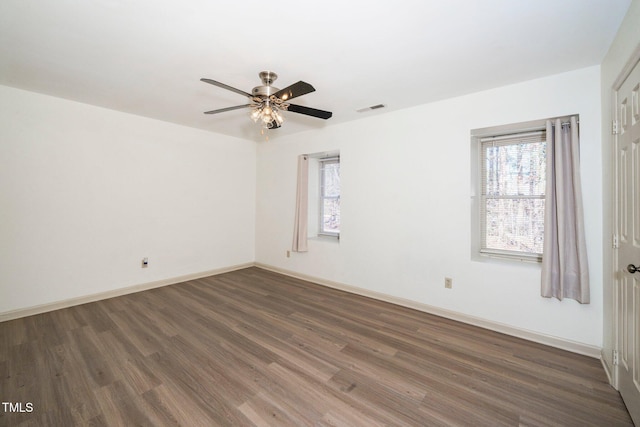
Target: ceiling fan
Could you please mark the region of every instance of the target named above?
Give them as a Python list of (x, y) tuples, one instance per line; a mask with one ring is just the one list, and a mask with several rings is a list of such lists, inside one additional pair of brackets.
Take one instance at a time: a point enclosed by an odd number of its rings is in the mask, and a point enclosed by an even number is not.
[(290, 99), (315, 91), (314, 87), (304, 81), (299, 81), (283, 89), (277, 88), (271, 85), (278, 77), (276, 73), (268, 71), (258, 73), (262, 81), (262, 85), (253, 88), (251, 94), (217, 81), (205, 78), (199, 80), (239, 94), (247, 97), (251, 103), (204, 112), (204, 114), (215, 114), (238, 109), (247, 108), (253, 109), (250, 115), (254, 122), (260, 122), (264, 128), (271, 129), (279, 128), (284, 120), (281, 111), (288, 111), (327, 120), (333, 116), (331, 112), (289, 103)]

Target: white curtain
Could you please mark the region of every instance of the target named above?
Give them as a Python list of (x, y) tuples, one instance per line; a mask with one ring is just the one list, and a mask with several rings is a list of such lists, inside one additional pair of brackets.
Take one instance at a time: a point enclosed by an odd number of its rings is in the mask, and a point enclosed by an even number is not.
[(588, 268), (585, 239), (579, 161), (579, 131), (576, 117), (571, 117), (568, 122), (563, 123), (560, 119), (546, 122), (547, 146), (546, 150), (547, 162), (547, 172), (545, 204), (544, 235), (541, 293), (542, 297), (569, 298), (585, 304), (590, 303)]
[(308, 228), (308, 173), (309, 163), (307, 155), (299, 155), (298, 160), (297, 185), (295, 218), (292, 250), (296, 252), (308, 252), (307, 244)]

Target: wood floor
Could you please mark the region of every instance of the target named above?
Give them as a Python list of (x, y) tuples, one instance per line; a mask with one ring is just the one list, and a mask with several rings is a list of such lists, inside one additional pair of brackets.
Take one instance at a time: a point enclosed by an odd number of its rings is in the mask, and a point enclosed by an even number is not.
[[(633, 425), (618, 393), (608, 385), (600, 361), (393, 305), (312, 284), (256, 268), (252, 268), (11, 321), (0, 323), (0, 401), (21, 404), (22, 413), (0, 409), (0, 426), (144, 425), (223, 426), (455, 426), (626, 426)], [(28, 413), (26, 404), (31, 402), (33, 410)]]

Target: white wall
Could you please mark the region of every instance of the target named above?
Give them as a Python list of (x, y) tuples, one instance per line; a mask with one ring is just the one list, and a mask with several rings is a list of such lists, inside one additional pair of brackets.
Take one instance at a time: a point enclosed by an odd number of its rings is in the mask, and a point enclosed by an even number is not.
[(603, 199), (604, 220), (603, 231), (604, 267), (603, 265), (604, 283), (603, 313), (604, 317), (603, 360), (609, 372), (614, 372), (612, 360), (616, 334), (615, 328), (613, 282), (614, 277), (613, 252), (611, 245), (611, 237), (614, 233), (612, 205), (614, 207), (613, 186), (613, 137), (611, 133), (611, 123), (614, 118), (612, 109), (614, 90), (614, 85), (632, 57), (636, 58), (640, 57), (640, 0), (633, 0), (631, 5), (615, 38), (602, 64), (601, 86), (602, 90), (602, 142), (603, 186), (604, 190)]
[[(257, 169), (257, 216), (256, 261), (280, 269), (402, 298), (538, 333), (593, 346), (602, 345), (602, 224), (600, 67), (591, 67), (576, 71), (367, 118), (357, 121), (280, 139), (258, 146)], [(591, 283), (592, 304), (581, 305), (572, 300), (559, 301), (540, 297), (540, 268), (538, 264), (514, 262), (475, 262), (470, 257), (471, 224), (470, 215), (470, 130), (579, 113), (581, 122), (581, 156)], [(308, 253), (294, 253), (287, 259), (286, 252), (291, 246), (295, 196), (296, 158), (298, 154), (339, 150), (341, 155), (342, 221), (340, 242), (311, 240)], [(444, 276), (453, 277), (453, 290), (444, 289)]]
[[(126, 287), (250, 262), (254, 260), (256, 151), (254, 143), (56, 98), (0, 86), (0, 313), (104, 292)], [(149, 257), (150, 266), (143, 270), (140, 265), (142, 257)]]

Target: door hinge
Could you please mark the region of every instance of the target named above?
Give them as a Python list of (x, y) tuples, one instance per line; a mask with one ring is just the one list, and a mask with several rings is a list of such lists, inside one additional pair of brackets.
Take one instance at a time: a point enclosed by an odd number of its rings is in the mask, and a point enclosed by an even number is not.
[(613, 361), (612, 361), (614, 366), (619, 364), (619, 354), (618, 350), (613, 350)]
[(613, 234), (612, 239), (612, 246), (614, 249), (618, 249), (619, 247), (619, 241), (618, 236), (617, 234)]
[(618, 122), (617, 120), (613, 120), (612, 123), (612, 133), (613, 135), (617, 135), (619, 132), (619, 127)]

